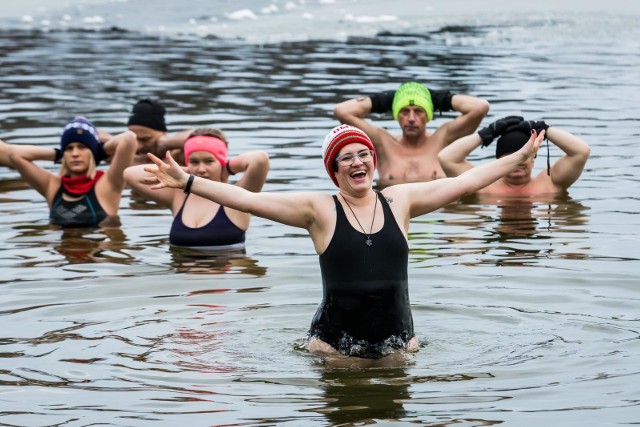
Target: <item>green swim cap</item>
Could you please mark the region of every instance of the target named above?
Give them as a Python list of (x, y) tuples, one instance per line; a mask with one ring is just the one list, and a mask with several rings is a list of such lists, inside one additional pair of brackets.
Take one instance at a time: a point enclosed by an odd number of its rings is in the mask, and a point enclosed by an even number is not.
[(393, 97), (392, 110), (394, 119), (397, 120), (400, 110), (406, 106), (413, 105), (422, 107), (426, 112), (429, 121), (431, 121), (433, 116), (433, 104), (429, 90), (423, 84), (416, 82), (408, 82), (401, 85), (396, 92), (394, 98)]

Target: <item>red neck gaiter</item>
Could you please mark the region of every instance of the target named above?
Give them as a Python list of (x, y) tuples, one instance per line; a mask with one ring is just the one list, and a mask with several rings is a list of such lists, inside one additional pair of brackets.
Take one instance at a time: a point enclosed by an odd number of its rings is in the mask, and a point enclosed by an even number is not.
[(85, 194), (92, 189), (97, 181), (104, 175), (104, 171), (97, 171), (94, 179), (90, 179), (87, 175), (83, 176), (73, 177), (69, 177), (65, 176), (61, 177), (63, 189), (64, 192), (70, 195), (75, 196), (79, 196)]

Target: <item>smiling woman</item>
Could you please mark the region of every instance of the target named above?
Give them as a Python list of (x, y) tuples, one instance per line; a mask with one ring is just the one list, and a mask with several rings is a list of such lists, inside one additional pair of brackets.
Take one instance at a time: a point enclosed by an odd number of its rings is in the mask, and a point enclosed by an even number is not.
[[(125, 168), (131, 164), (136, 149), (134, 133), (128, 131), (109, 139), (103, 146), (99, 141), (97, 128), (89, 121), (82, 117), (76, 117), (64, 127), (61, 137), (60, 148), (52, 149), (29, 145), (11, 145), (1, 141), (0, 149), (3, 153), (3, 165), (15, 168), (29, 184), (45, 198), (50, 209), (50, 222), (61, 227), (97, 227), (116, 217), (125, 183), (122, 175)], [(59, 176), (50, 172), (35, 164), (39, 160), (53, 160), (61, 163)], [(111, 157), (111, 163), (107, 171), (97, 170), (97, 166), (102, 160)]]
[[(149, 155), (156, 165), (144, 167), (150, 174), (145, 180), (150, 186), (148, 192), (192, 193), (202, 199), (243, 212), (307, 230), (319, 256), (323, 286), (323, 299), (312, 321), (306, 345), (310, 352), (341, 362), (346, 357), (358, 358), (368, 363), (373, 359), (382, 359), (382, 363), (418, 349), (418, 342), (414, 332), (408, 290), (408, 245), (407, 238), (410, 219), (436, 210), (497, 180), (519, 163), (532, 157), (543, 139), (534, 134), (520, 150), (454, 178), (426, 182), (394, 185), (379, 192), (373, 191), (373, 179), (376, 163), (375, 149), (367, 134), (353, 126), (343, 125), (331, 130), (324, 139), (322, 150), (326, 171), (339, 190), (337, 195), (321, 194), (309, 192), (281, 193), (253, 193), (242, 188), (200, 176), (194, 178), (192, 165), (187, 174), (168, 152), (165, 163), (155, 156)], [(371, 224), (367, 234), (362, 224)], [(351, 216), (346, 214), (343, 203), (347, 206)], [(218, 164), (214, 174), (223, 168)]]

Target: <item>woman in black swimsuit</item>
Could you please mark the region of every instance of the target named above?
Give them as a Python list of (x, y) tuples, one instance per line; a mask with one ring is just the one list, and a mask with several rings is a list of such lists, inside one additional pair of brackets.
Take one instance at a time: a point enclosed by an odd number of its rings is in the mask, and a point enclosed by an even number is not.
[[(78, 227), (96, 227), (105, 224), (107, 219), (111, 223), (117, 215), (124, 185), (123, 170), (132, 163), (136, 149), (136, 138), (134, 132), (128, 131), (111, 138), (104, 145), (99, 142), (98, 130), (91, 122), (82, 117), (76, 117), (68, 123), (62, 131), (60, 149), (49, 149), (41, 146), (10, 144), (0, 141), (0, 164), (15, 168), (31, 186), (44, 196), (50, 208), (50, 222), (63, 228)], [(60, 173), (56, 174), (42, 168), (35, 163), (38, 160), (51, 160), (61, 163)], [(106, 171), (98, 170), (97, 166), (103, 160), (110, 157), (110, 166)]]
[(323, 299), (312, 321), (307, 347), (310, 352), (318, 355), (377, 359), (392, 355), (401, 350), (418, 350), (409, 301), (407, 280), (408, 246), (407, 237), (410, 219), (436, 210), (497, 180), (518, 165), (535, 155), (544, 135), (533, 133), (527, 144), (517, 152), (476, 168), (455, 178), (445, 178), (428, 182), (400, 184), (388, 187), (379, 192), (373, 191), (373, 178), (377, 159), (374, 147), (367, 135), (355, 127), (344, 125), (334, 128), (327, 136), (323, 144), (323, 158), (326, 170), (339, 190), (336, 196), (314, 192), (276, 193), (252, 193), (236, 187), (195, 177), (187, 173), (167, 154), (165, 162), (150, 155), (155, 164), (144, 168), (153, 175), (147, 179), (152, 189), (179, 188), (241, 211), (307, 230), (320, 257), (323, 286)]

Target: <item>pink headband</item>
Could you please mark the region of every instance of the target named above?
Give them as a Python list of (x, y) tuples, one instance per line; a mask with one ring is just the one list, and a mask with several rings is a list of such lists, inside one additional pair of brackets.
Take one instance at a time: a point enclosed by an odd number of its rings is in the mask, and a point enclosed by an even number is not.
[(198, 151), (204, 151), (212, 154), (221, 165), (225, 166), (227, 162), (228, 150), (226, 143), (219, 138), (206, 135), (191, 136), (184, 142), (184, 152), (186, 165), (188, 164), (191, 153)]

